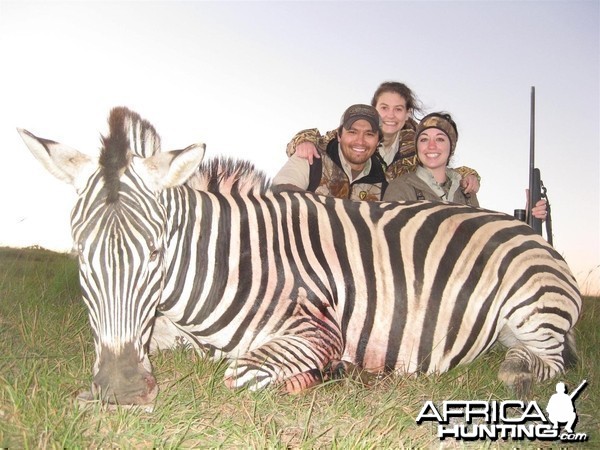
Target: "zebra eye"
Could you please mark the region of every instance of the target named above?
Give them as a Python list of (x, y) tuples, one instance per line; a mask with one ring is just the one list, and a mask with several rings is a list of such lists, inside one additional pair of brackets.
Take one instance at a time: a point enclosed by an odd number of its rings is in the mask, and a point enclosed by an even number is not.
[(150, 253), (150, 261), (155, 261), (158, 257), (160, 253), (160, 252), (157, 248)]

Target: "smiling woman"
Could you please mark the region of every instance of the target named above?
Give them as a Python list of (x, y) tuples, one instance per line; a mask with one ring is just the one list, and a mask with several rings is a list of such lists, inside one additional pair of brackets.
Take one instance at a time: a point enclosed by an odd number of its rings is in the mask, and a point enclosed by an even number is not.
[[(424, 117), (417, 126), (415, 144), (417, 155), (417, 166), (416, 171), (402, 175), (390, 182), (383, 199), (388, 201), (409, 200), (447, 201), (472, 206), (480, 206), (475, 192), (469, 192), (465, 187), (464, 181), (456, 170), (448, 167), (450, 160), (454, 154), (458, 138), (458, 132), (456, 124), (448, 112), (435, 112)], [(536, 218), (542, 220), (546, 219), (547, 208), (545, 199), (540, 199), (531, 210), (531, 214)]]
[(443, 112), (429, 114), (422, 119), (417, 127), (415, 141), (418, 164), (416, 171), (404, 174), (390, 182), (383, 200), (417, 200), (448, 201), (467, 205), (480, 206), (475, 193), (465, 193), (461, 185), (461, 177), (458, 172), (448, 167), (449, 162), (454, 153), (458, 138), (458, 131), (455, 123), (450, 114)]

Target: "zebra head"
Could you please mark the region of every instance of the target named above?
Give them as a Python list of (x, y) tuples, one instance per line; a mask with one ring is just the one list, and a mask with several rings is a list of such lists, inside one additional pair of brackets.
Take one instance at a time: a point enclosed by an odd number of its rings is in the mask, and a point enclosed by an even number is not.
[(79, 257), (79, 270), (83, 299), (87, 307), (95, 342), (96, 359), (93, 371), (92, 393), (106, 401), (122, 404), (142, 404), (151, 402), (157, 395), (158, 390), (149, 359), (147, 349), (163, 287), (167, 215), (160, 196), (167, 189), (181, 185), (196, 171), (204, 155), (205, 144), (193, 145), (183, 150), (160, 153), (160, 137), (151, 125), (126, 108), (112, 109), (109, 119), (109, 134), (103, 138), (100, 156), (96, 159), (59, 143), (37, 137), (25, 130), (18, 130), (30, 150), (49, 172), (75, 187), (78, 197), (71, 216), (72, 234)]

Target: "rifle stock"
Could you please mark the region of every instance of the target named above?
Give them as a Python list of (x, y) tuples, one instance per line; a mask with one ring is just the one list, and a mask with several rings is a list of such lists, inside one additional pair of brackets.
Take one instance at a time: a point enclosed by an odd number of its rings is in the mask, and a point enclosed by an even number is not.
[(529, 215), (529, 224), (537, 234), (542, 235), (542, 220), (534, 217), (531, 213), (531, 209), (542, 197), (541, 176), (540, 169), (534, 168), (530, 173), (530, 181), (529, 204), (528, 217)]

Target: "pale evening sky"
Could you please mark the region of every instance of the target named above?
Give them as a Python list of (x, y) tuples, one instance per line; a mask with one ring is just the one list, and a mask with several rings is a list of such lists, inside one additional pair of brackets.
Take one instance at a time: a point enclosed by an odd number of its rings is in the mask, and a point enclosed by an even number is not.
[(325, 131), (335, 128), (344, 109), (352, 103), (369, 103), (375, 88), (385, 80), (403, 81), (415, 91), (427, 111), (450, 110), (459, 125), (459, 140), (453, 164), (474, 167), (482, 177), (479, 201), (486, 208), (507, 212), (523, 207), (528, 180), (530, 88), (536, 86), (536, 160), (552, 204), (555, 248), (564, 256), (581, 283), (600, 293), (600, 15), (599, 1), (365, 1), (361, 2), (253, 1), (12, 1), (0, 0), (0, 140), (3, 162), (0, 166), (0, 245), (19, 246), (37, 245), (64, 252), (71, 248), (69, 213), (75, 199), (74, 191), (47, 173), (29, 152), (15, 130), (19, 127), (94, 155), (111, 107), (126, 105), (154, 124), (162, 139), (163, 149), (182, 148), (194, 142), (206, 142), (208, 156), (227, 155), (251, 160), (272, 177), (286, 160), (285, 145), (297, 131), (314, 126)]

